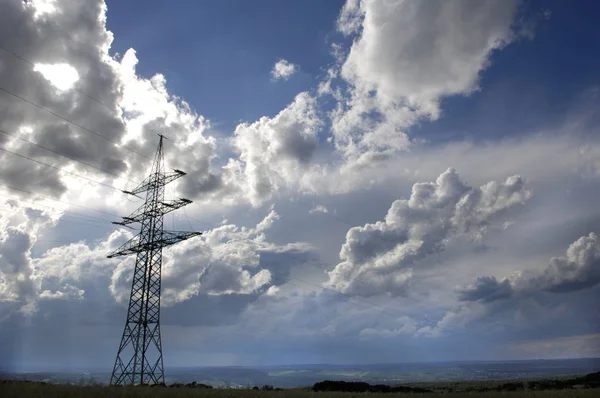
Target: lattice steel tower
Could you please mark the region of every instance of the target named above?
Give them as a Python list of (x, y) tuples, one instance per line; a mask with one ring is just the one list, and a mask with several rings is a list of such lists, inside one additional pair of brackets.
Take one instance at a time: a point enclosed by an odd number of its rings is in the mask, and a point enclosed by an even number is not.
[(191, 203), (191, 200), (183, 199), (164, 201), (165, 185), (185, 175), (183, 171), (177, 170), (168, 173), (164, 171), (163, 138), (161, 134), (159, 143), (150, 174), (140, 185), (131, 191), (122, 192), (135, 196), (146, 191), (146, 202), (128, 217), (123, 217), (123, 221), (113, 223), (125, 226), (134, 223), (141, 223), (140, 233), (109, 255), (108, 258), (136, 253), (136, 260), (126, 322), (109, 384), (114, 385), (158, 384), (165, 383), (160, 328), (160, 304), (161, 282), (162, 248), (201, 234), (196, 232), (163, 231), (163, 216), (168, 213)]

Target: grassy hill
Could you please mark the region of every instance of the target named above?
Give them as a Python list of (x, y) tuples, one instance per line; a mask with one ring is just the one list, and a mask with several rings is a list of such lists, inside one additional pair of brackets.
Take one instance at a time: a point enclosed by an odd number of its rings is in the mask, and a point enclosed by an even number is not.
[(600, 372), (579, 377), (529, 380), (437, 383), (415, 383), (394, 387), (356, 382), (324, 381), (315, 384), (312, 388), (300, 389), (274, 389), (266, 385), (261, 389), (221, 389), (199, 384), (160, 386), (126, 387), (91, 386), (79, 386), (8, 380), (0, 381), (0, 394), (3, 398), (54, 397), (68, 398), (73, 397), (138, 397), (142, 398), (157, 397), (188, 397), (227, 398), (233, 397), (248, 398), (271, 398), (282, 397), (303, 398), (314, 397), (323, 398), (379, 396), (390, 397), (404, 395), (409, 395), (421, 398), (438, 398), (442, 395), (453, 397), (515, 398), (522, 397), (549, 398), (585, 398), (600, 397)]
[[(311, 397), (320, 398), (345, 398), (358, 397), (365, 398), (365, 393), (329, 392), (316, 392), (309, 390), (292, 389), (267, 391), (257, 390), (229, 389), (202, 389), (145, 387), (121, 388), (116, 387), (53, 385), (36, 383), (24, 383), (5, 383), (0, 386), (0, 395), (4, 398), (14, 398), (43, 397), (47, 398), (58, 397), (64, 398), (79, 397), (101, 398), (110, 397), (137, 397), (141, 398), (160, 397), (173, 397), (182, 398), (187, 397), (230, 398), (234, 397), (247, 398), (284, 397), (297, 398), (307, 398)], [(530, 390), (511, 392), (456, 392), (447, 394), (454, 398), (466, 397), (499, 398), (515, 398), (524, 397), (547, 398), (596, 398), (600, 396), (600, 389), (571, 389), (567, 390), (552, 390), (538, 391)], [(434, 392), (421, 394), (385, 393), (366, 393), (369, 396), (377, 396), (388, 397), (409, 395), (424, 398), (438, 398), (443, 394)]]

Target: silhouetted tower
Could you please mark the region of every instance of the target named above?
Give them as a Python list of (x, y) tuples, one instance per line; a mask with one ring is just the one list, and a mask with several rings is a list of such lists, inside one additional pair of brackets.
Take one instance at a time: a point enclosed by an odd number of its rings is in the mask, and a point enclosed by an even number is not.
[(135, 196), (146, 191), (146, 202), (128, 217), (123, 217), (123, 221), (113, 223), (125, 226), (134, 223), (141, 223), (140, 233), (124, 244), (108, 256), (108, 258), (136, 253), (136, 260), (126, 322), (109, 384), (114, 385), (158, 384), (165, 383), (160, 328), (160, 307), (162, 248), (201, 234), (196, 232), (163, 231), (163, 216), (168, 213), (191, 203), (188, 199), (164, 200), (165, 185), (185, 175), (183, 171), (177, 170), (168, 173), (164, 172), (163, 137), (161, 134), (159, 144), (150, 174), (140, 185), (131, 191), (122, 192)]

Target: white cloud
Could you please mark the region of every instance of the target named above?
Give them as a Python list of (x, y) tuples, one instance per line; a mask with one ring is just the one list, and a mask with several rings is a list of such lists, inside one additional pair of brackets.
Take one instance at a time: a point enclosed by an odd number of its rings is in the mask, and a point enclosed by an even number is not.
[(14, 227), (10, 226), (3, 234), (0, 249), (2, 253), (0, 257), (0, 300), (5, 301), (30, 301), (35, 298), (37, 288), (34, 279), (34, 272), (29, 255), (30, 250), (33, 244), (32, 237), (23, 227)]
[(326, 206), (322, 205), (317, 205), (310, 210), (309, 213), (329, 213), (329, 211)]
[[(480, 72), (489, 66), (489, 54), (513, 41), (514, 35), (511, 29), (518, 2), (514, 0), (473, 2), (466, 0), (447, 2), (430, 1), (418, 2), (379, 0), (350, 0), (344, 6), (338, 20), (338, 30), (348, 35), (356, 33), (351, 49), (341, 68), (341, 77), (350, 83), (349, 99), (338, 102), (338, 107), (332, 114), (332, 129), (337, 149), (355, 161), (364, 153), (375, 152), (387, 156), (406, 149), (410, 143), (405, 130), (422, 118), (436, 118), (440, 115), (439, 102), (444, 96), (467, 95), (477, 89)], [(330, 82), (321, 88), (322, 93), (331, 92)]]
[[(238, 181), (231, 181), (227, 175), (220, 174), (212, 162), (216, 159), (217, 141), (210, 133), (211, 126), (209, 120), (193, 111), (188, 103), (168, 92), (165, 76), (157, 74), (147, 79), (138, 76), (136, 72), (138, 61), (135, 50), (129, 49), (122, 57), (120, 65), (120, 76), (124, 83), (122, 100), (119, 104), (122, 109), (127, 130), (126, 140), (129, 147), (141, 146), (139, 152), (152, 153), (155, 149), (158, 133), (166, 136), (165, 162), (172, 168), (178, 168), (189, 174), (179, 182), (178, 188), (182, 196), (205, 201), (217, 200), (230, 203), (232, 199), (239, 200), (235, 193), (240, 189), (235, 185)], [(146, 160), (144, 163), (136, 163), (129, 177), (139, 181), (143, 180), (149, 164)]]
[(471, 301), (490, 302), (498, 300), (513, 298), (513, 296), (526, 296), (542, 291), (556, 293), (566, 293), (590, 288), (600, 283), (600, 243), (596, 234), (592, 232), (588, 235), (580, 237), (568, 247), (565, 256), (552, 257), (546, 267), (542, 269), (538, 268), (524, 272), (517, 272), (499, 281), (496, 277), (479, 277), (474, 283), (458, 289), (459, 298), (463, 301)]
[(239, 174), (239, 184), (247, 194), (253, 204), (258, 204), (270, 198), (276, 193), (284, 189), (293, 187), (298, 185), (307, 170), (312, 167), (310, 162), (314, 155), (318, 144), (317, 135), (321, 127), (322, 123), (317, 114), (315, 99), (307, 93), (299, 93), (292, 103), (273, 118), (263, 117), (252, 124), (244, 123), (237, 126), (232, 140), (233, 146), (239, 154), (239, 160), (230, 159), (227, 170)]
[(438, 177), (435, 182), (413, 184), (410, 198), (406, 200), (396, 200), (388, 211), (384, 221), (351, 228), (348, 232), (340, 253), (341, 262), (329, 274), (328, 285), (343, 292), (367, 296), (388, 293), (395, 295), (404, 295), (413, 275), (413, 267), (418, 260), (444, 250), (452, 238), (460, 234), (467, 234), (479, 241), (485, 233), (489, 225), (502, 218), (503, 214), (512, 208), (527, 201), (533, 194), (520, 176), (509, 177), (503, 182), (492, 181), (477, 188), (472, 188), (461, 180), (455, 170), (449, 169)]
[(583, 236), (569, 246), (565, 256), (553, 257), (547, 267), (542, 274), (530, 280), (530, 288), (539, 289), (554, 292), (566, 292), (588, 288), (600, 283), (600, 243), (596, 234), (592, 232), (587, 236)]
[(524, 271), (519, 271), (500, 279), (493, 276), (478, 277), (475, 282), (456, 289), (460, 303), (455, 307), (449, 310), (433, 329), (438, 332), (438, 336), (469, 325), (493, 320), (494, 315), (502, 316), (501, 312), (516, 312), (499, 322), (497, 318), (492, 326), (498, 328), (511, 328), (525, 329), (534, 327), (537, 322), (555, 322), (558, 316), (573, 316), (576, 320), (578, 310), (565, 302), (560, 305), (556, 303), (563, 301), (557, 295), (566, 296), (570, 293), (591, 290), (600, 283), (600, 246), (596, 233), (591, 233), (578, 239), (569, 246), (565, 256), (552, 257), (548, 265)]
[(280, 288), (274, 285), (268, 288), (265, 294), (265, 295), (270, 296), (275, 296), (279, 292)]
[(79, 289), (73, 286), (66, 284), (62, 290), (54, 292), (52, 292), (49, 290), (45, 290), (40, 293), (39, 297), (43, 300), (67, 299), (82, 300), (84, 297), (85, 292), (83, 289)]
[(33, 261), (39, 277), (44, 282), (50, 285), (75, 284), (110, 274), (113, 268), (119, 263), (120, 259), (108, 259), (107, 255), (119, 247), (133, 236), (129, 230), (115, 230), (105, 240), (94, 246), (84, 240), (66, 245), (52, 248), (43, 253), (40, 257), (36, 257)]
[[(199, 294), (217, 295), (238, 294), (247, 295), (257, 293), (262, 294), (267, 292), (271, 284), (276, 285), (282, 281), (271, 281), (271, 270), (262, 268), (261, 257), (267, 254), (280, 253), (308, 252), (310, 247), (300, 243), (284, 245), (278, 245), (268, 242), (265, 237), (265, 233), (278, 218), (278, 214), (273, 210), (253, 228), (238, 227), (232, 224), (221, 225), (209, 231), (204, 235), (180, 243), (164, 250), (162, 277), (162, 303), (167, 307), (190, 299)], [(134, 264), (133, 258), (121, 262), (114, 271), (110, 288), (112, 294), (118, 302), (123, 303), (128, 300)], [(269, 294), (274, 294), (275, 290), (271, 290)], [(281, 269), (284, 264), (277, 264)]]
[[(80, 275), (78, 271), (71, 268), (70, 264), (73, 260), (69, 257), (58, 257), (57, 262), (53, 268), (46, 268), (42, 263), (40, 267), (40, 259), (32, 257), (32, 249), (39, 236), (56, 226), (57, 220), (54, 214), (50, 214), (37, 210), (33, 210), (23, 205), (18, 205), (16, 201), (9, 200), (4, 205), (11, 205), (11, 216), (0, 215), (0, 221), (3, 231), (0, 235), (0, 302), (4, 301), (17, 303), (20, 307), (29, 313), (36, 311), (38, 300), (61, 298), (68, 296), (82, 296), (83, 291), (79, 292), (67, 283), (55, 283), (46, 278), (54, 279), (70, 272), (74, 276)], [(56, 255), (55, 251), (50, 256)], [(76, 254), (76, 251), (68, 254)]]
[(68, 64), (43, 64), (39, 63), (34, 65), (33, 70), (40, 73), (54, 86), (61, 91), (65, 91), (71, 88), (79, 79), (79, 75), (76, 69)]
[[(516, 10), (517, 1), (475, 1), (461, 0), (449, 2), (415, 2), (374, 0), (360, 2), (360, 11), (364, 16), (361, 35), (354, 43), (342, 70), (343, 76), (359, 87), (361, 91), (376, 90), (378, 97), (385, 103), (404, 101), (411, 107), (423, 108), (435, 116), (439, 113), (437, 101), (443, 96), (470, 93), (477, 88), (479, 73), (487, 66), (491, 52), (506, 45), (512, 38), (511, 26)], [(455, 23), (459, 14), (461, 23)]]
[[(399, 156), (383, 156), (373, 153), (365, 154), (355, 162), (338, 163), (338, 167), (323, 168), (318, 172), (305, 174), (304, 179), (318, 194), (340, 195), (372, 188), (392, 185), (403, 186), (426, 179), (435, 179), (444, 170), (451, 166), (460, 172), (463, 177), (478, 184), (482, 184), (491, 179), (500, 179), (507, 175), (522, 174), (532, 181), (534, 186), (544, 186), (555, 185), (557, 180), (566, 181), (574, 178), (592, 181), (600, 175), (600, 163), (597, 155), (600, 151), (600, 144), (595, 140), (587, 138), (572, 139), (581, 136), (581, 130), (569, 128), (556, 128), (558, 129), (524, 137), (508, 138), (499, 141), (492, 139), (477, 142), (462, 140), (436, 145), (414, 145), (409, 151)], [(593, 136), (597, 132), (589, 130), (588, 137)]]
[(402, 335), (406, 336), (410, 336), (417, 332), (418, 328), (416, 322), (409, 317), (404, 316), (394, 321), (401, 325), (397, 328), (393, 329), (384, 329), (366, 328), (360, 331), (359, 336), (367, 338), (391, 338), (396, 337)]
[[(111, 184), (112, 178), (71, 160), (76, 159), (114, 174), (124, 173), (128, 166), (124, 160), (126, 151), (113, 143), (120, 141), (125, 129), (117, 109), (121, 87), (116, 62), (108, 56), (112, 35), (105, 30), (105, 3), (98, 1), (75, 7), (69, 2), (58, 1), (3, 2), (0, 17), (0, 32), (3, 38), (3, 45), (17, 56), (4, 52), (0, 72), (0, 85), (16, 95), (2, 95), (0, 106), (8, 111), (4, 114), (2, 129), (55, 151), (51, 152), (10, 137), (3, 136), (2, 141), (11, 151), (84, 174), (90, 174), (97, 180)], [(57, 170), (3, 153), (0, 157), (5, 172), (1, 178), (5, 184), (36, 192), (58, 196), (82, 184), (80, 179), (70, 180)], [(26, 101), (41, 105), (55, 114), (42, 111)], [(66, 36), (56, 26), (69, 30)], [(72, 120), (84, 128), (78, 127), (64, 119)], [(77, 82), (78, 90), (68, 89)], [(57, 156), (56, 151), (66, 156)], [(18, 95), (27, 101), (19, 100)]]
[(36, 19), (40, 18), (48, 14), (52, 14), (57, 11), (56, 4), (57, 0), (31, 0), (24, 4), (30, 7), (34, 10), (34, 15)]
[[(480, 74), (489, 66), (492, 53), (515, 39), (511, 27), (516, 7), (513, 1), (450, 2), (348, 1), (340, 15), (337, 28), (353, 40), (351, 49), (332, 44), (334, 62), (313, 95), (303, 91), (277, 115), (239, 124), (231, 138), (219, 138), (210, 121), (168, 90), (166, 76), (139, 77), (136, 69), (140, 61), (132, 48), (118, 61), (108, 54), (113, 35), (107, 31), (104, 2), (53, 1), (4, 2), (0, 16), (0, 35), (11, 49), (38, 65), (39, 74), (8, 53), (1, 58), (0, 85), (150, 157), (155, 150), (157, 132), (167, 135), (166, 164), (189, 173), (168, 193), (188, 197), (201, 205), (188, 208), (189, 214), (220, 224), (202, 236), (164, 250), (163, 300), (175, 322), (201, 322), (175, 312), (218, 301), (233, 306), (225, 327), (219, 313), (210, 334), (220, 337), (229, 330), (237, 342), (243, 334), (263, 336), (269, 347), (273, 339), (294, 335), (311, 344), (340, 338), (369, 340), (444, 337), (462, 325), (499, 320), (493, 314), (512, 311), (510, 320), (531, 327), (531, 314), (555, 312), (553, 326), (579, 307), (559, 301), (597, 289), (599, 252), (596, 234), (583, 235), (563, 255), (556, 249), (593, 229), (570, 225), (595, 216), (577, 188), (597, 189), (600, 145), (590, 138), (596, 132), (562, 129), (512, 140), (421, 145), (406, 133), (418, 122), (440, 116), (442, 98), (478, 91)], [(5, 308), (15, 302), (25, 312), (33, 313), (37, 306), (53, 306), (52, 315), (40, 310), (39, 317), (58, 316), (77, 305), (83, 308), (76, 319), (128, 300), (134, 258), (107, 260), (106, 254), (130, 236), (124, 231), (96, 235), (86, 228), (67, 229), (68, 211), (30, 212), (46, 204), (67, 209), (71, 206), (27, 198), (39, 204), (5, 204), (15, 215), (0, 217), (0, 300)], [(120, 180), (9, 137), (0, 136), (3, 147), (120, 188), (146, 178), (148, 160), (17, 100), (0, 95), (0, 107), (7, 111), (1, 128), (120, 176)], [(124, 215), (139, 204), (126, 202), (119, 192), (81, 183), (80, 179), (1, 154), (2, 182), (86, 206)], [(338, 263), (334, 249), (344, 240), (337, 227), (327, 224), (329, 208), (319, 204), (310, 210), (317, 218), (284, 206), (283, 220), (296, 219), (291, 229), (274, 210), (249, 229), (237, 225), (265, 204), (310, 192), (316, 203), (323, 202), (359, 226), (348, 231), (337, 267), (328, 274), (307, 267), (313, 247), (298, 242), (309, 236), (331, 263)], [(285, 81), (299, 68), (283, 59), (273, 67), (272, 78)], [(319, 107), (326, 94), (336, 101), (330, 132)], [(327, 277), (327, 285), (349, 296), (372, 296), (367, 303), (359, 297), (344, 301), (326, 289), (312, 294)], [(71, 238), (81, 242), (55, 247), (48, 241)], [(523, 201), (530, 202), (517, 219), (511, 212)], [(403, 302), (395, 317), (385, 307)], [(390, 203), (414, 186), (410, 197)], [(530, 201), (530, 186), (543, 193)], [(545, 307), (536, 295), (556, 300)], [(68, 28), (70, 35), (57, 34), (55, 26)], [(532, 185), (523, 186), (523, 179), (509, 175), (523, 175)], [(408, 290), (417, 297), (399, 297)], [(289, 277), (307, 280), (297, 285)]]
[(337, 25), (338, 30), (344, 34), (349, 35), (357, 32), (360, 28), (362, 23), (363, 15), (364, 11), (361, 10), (361, 0), (347, 0), (342, 9), (338, 18)]
[(284, 59), (282, 59), (275, 63), (271, 71), (271, 75), (274, 80), (288, 80), (293, 74), (297, 72), (298, 68), (295, 64), (291, 63)]
[(476, 282), (467, 286), (458, 289), (459, 297), (460, 301), (483, 301), (481, 302), (493, 301), (511, 297), (513, 290), (511, 283), (508, 279), (503, 279), (502, 281), (498, 281), (495, 277), (482, 277), (477, 278)]

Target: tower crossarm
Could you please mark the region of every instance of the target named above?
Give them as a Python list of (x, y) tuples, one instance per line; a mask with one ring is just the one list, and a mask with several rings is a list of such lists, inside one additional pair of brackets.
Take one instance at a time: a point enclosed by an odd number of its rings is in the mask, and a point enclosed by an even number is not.
[(132, 254), (147, 251), (154, 250), (175, 244), (177, 243), (202, 234), (202, 232), (172, 231), (163, 231), (162, 238), (149, 242), (144, 242), (140, 241), (140, 235), (138, 235), (128, 241), (109, 255), (106, 257), (110, 258)]
[(150, 190), (152, 190), (160, 186), (163, 186), (177, 179), (186, 175), (186, 173), (180, 170), (176, 169), (174, 171), (165, 173), (161, 178), (157, 178), (157, 176), (153, 174), (148, 177), (137, 186), (137, 187), (130, 191), (123, 191), (124, 193), (136, 196), (140, 193)]
[(112, 223), (125, 226), (137, 222), (141, 222), (145, 218), (162, 216), (189, 204), (193, 201), (183, 198), (179, 199), (159, 202), (157, 208), (149, 208), (145, 204), (136, 209), (129, 217), (123, 217), (123, 221), (119, 222), (114, 222)]

